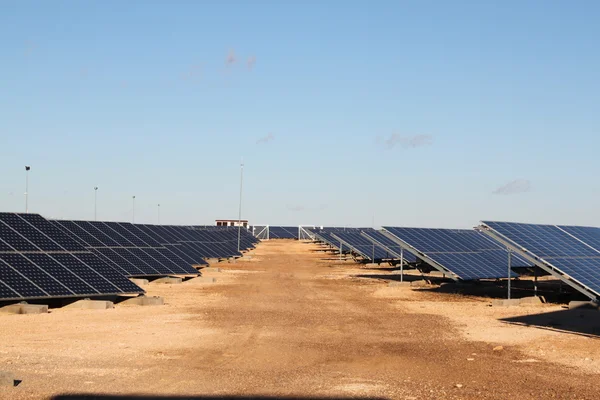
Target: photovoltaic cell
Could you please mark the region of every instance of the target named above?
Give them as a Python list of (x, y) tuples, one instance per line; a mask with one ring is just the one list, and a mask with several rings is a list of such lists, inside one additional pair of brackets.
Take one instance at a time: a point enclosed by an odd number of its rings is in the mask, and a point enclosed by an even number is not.
[(490, 233), (500, 240), (504, 240), (512, 244), (515, 249), (529, 255), (552, 270), (561, 274), (561, 278), (570, 284), (574, 282), (574, 287), (587, 295), (586, 290), (600, 297), (600, 228), (588, 227), (531, 224), (489, 221), (482, 221), (485, 227), (491, 229)]
[[(85, 248), (81, 241), (68, 234), (60, 225), (49, 222), (37, 214), (0, 213), (0, 300), (22, 300), (52, 297), (74, 297), (144, 293), (142, 289), (132, 283), (116, 269), (105, 263)], [(95, 269), (89, 267), (93, 262)]]
[(360, 233), (368, 239), (374, 241), (384, 246), (390, 252), (394, 252), (398, 258), (401, 253), (406, 262), (411, 263), (417, 263), (417, 258), (413, 254), (407, 251), (403, 251), (399, 244), (383, 234), (379, 231), (372, 229), (363, 231)]
[[(485, 238), (482, 233), (472, 230), (389, 227), (383, 228), (400, 241), (408, 245), (407, 250), (411, 252), (417, 257), (425, 259), (429, 258), (461, 279), (465, 280), (499, 278), (505, 278), (508, 274), (508, 252), (498, 244)], [(525, 261), (515, 258), (515, 267)], [(511, 272), (511, 276), (517, 275)]]

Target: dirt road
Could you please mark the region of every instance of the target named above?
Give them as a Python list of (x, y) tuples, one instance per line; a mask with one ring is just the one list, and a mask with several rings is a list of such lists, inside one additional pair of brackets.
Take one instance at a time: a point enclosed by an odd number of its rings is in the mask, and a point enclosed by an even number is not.
[[(323, 254), (310, 251), (314, 245), (285, 241), (264, 242), (250, 255), (249, 261), (222, 265), (223, 271), (208, 273), (218, 279), (217, 284), (205, 284), (192, 280), (179, 285), (148, 285), (148, 294), (164, 296), (168, 305), (156, 307), (123, 307), (102, 311), (58, 309), (44, 316), (0, 315), (0, 370), (13, 371), (22, 382), (17, 388), (0, 387), (0, 399), (48, 398), (69, 393), (178, 395), (241, 395), (369, 397), (403, 399), (453, 398), (460, 399), (600, 399), (600, 384), (593, 359), (587, 369), (569, 362), (570, 349), (596, 357), (600, 343), (597, 339), (571, 336), (565, 333), (546, 333), (534, 328), (508, 328), (498, 332), (498, 341), (484, 340), (494, 335), (496, 319), (484, 314), (488, 311), (480, 301), (468, 299), (451, 303), (458, 295), (437, 297), (404, 289), (389, 290), (383, 281), (353, 277), (362, 272), (354, 265), (322, 261)], [(540, 346), (554, 346), (554, 356), (533, 358), (527, 348), (539, 340), (543, 342)], [(487, 336), (480, 332), (489, 319)], [(492, 350), (499, 344), (507, 343), (502, 350)], [(526, 338), (519, 344), (519, 334)]]

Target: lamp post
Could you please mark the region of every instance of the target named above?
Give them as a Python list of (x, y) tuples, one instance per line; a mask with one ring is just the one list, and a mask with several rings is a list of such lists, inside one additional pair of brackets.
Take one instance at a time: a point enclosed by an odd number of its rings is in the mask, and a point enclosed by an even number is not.
[(97, 221), (97, 192), (98, 188), (96, 185), (94, 188), (94, 220)]
[(160, 202), (157, 206), (157, 224), (160, 224)]
[(243, 157), (240, 166), (240, 193), (239, 204), (238, 225), (238, 234), (237, 249), (238, 253), (240, 252), (241, 230), (242, 208), (242, 201), (243, 179), (243, 170), (244, 166), (243, 161)]
[(135, 200), (136, 196), (134, 194), (132, 197), (132, 202), (133, 206), (132, 211), (132, 223), (135, 223)]
[(25, 201), (25, 212), (28, 213), (28, 177), (31, 167), (28, 165), (25, 166), (26, 174), (26, 182)]

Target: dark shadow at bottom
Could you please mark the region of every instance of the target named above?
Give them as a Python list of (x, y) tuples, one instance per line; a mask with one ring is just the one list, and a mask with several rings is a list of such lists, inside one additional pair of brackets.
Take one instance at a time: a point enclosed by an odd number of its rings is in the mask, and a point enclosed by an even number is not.
[(256, 395), (238, 396), (234, 395), (212, 396), (162, 395), (119, 395), (97, 394), (65, 394), (52, 397), (52, 400), (274, 400), (278, 399), (289, 400), (317, 400), (321, 399), (328, 400), (386, 400), (386, 398), (380, 397), (354, 397), (318, 396), (314, 397), (292, 396), (268, 396)]

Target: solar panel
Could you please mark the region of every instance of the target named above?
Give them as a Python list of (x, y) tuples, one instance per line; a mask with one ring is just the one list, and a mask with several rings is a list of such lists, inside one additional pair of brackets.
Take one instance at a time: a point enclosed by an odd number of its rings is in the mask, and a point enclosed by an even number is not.
[(56, 225), (35, 214), (0, 213), (0, 300), (23, 300), (47, 298), (102, 296), (143, 293), (143, 290), (131, 282), (119, 271), (86, 249), (81, 242), (66, 234)]
[(273, 226), (269, 226), (268, 231), (269, 239), (298, 239), (298, 227)]
[(396, 242), (389, 238), (379, 231), (373, 229), (361, 231), (361, 234), (369, 240), (378, 244), (387, 250), (386, 251), (398, 259), (402, 256), (407, 263), (416, 263), (417, 259), (412, 253), (406, 251), (402, 251), (402, 247)]
[(335, 238), (339, 239), (345, 245), (364, 258), (373, 261), (378, 260), (393, 259), (396, 257), (391, 254), (383, 247), (368, 239), (359, 232), (340, 231), (330, 234)]
[[(503, 278), (508, 276), (508, 252), (499, 244), (491, 241), (475, 230), (453, 229), (439, 229), (417, 228), (384, 227), (385, 230), (407, 250), (434, 267), (444, 272), (449, 272), (458, 278), (464, 280)], [(524, 260), (515, 260), (514, 266), (524, 262)], [(512, 271), (510, 276), (516, 276)]]
[(317, 240), (330, 246), (340, 251), (348, 250), (350, 249), (344, 249), (342, 244), (341, 244), (339, 239), (333, 237), (331, 233), (327, 231), (318, 230), (318, 229), (311, 230), (311, 231)]
[(176, 254), (171, 250), (162, 245), (161, 241), (151, 229), (144, 229), (133, 224), (120, 222), (78, 221), (57, 221), (55, 225), (66, 231), (70, 236), (75, 238), (88, 249), (92, 250), (100, 256), (104, 262), (123, 272), (126, 276), (135, 277), (175, 275), (197, 275), (198, 271), (191, 265), (197, 265)]
[(529, 224), (506, 222), (483, 221), (482, 232), (487, 234), (510, 247), (518, 254), (529, 259), (541, 268), (593, 299), (600, 297), (600, 228), (588, 227)]

